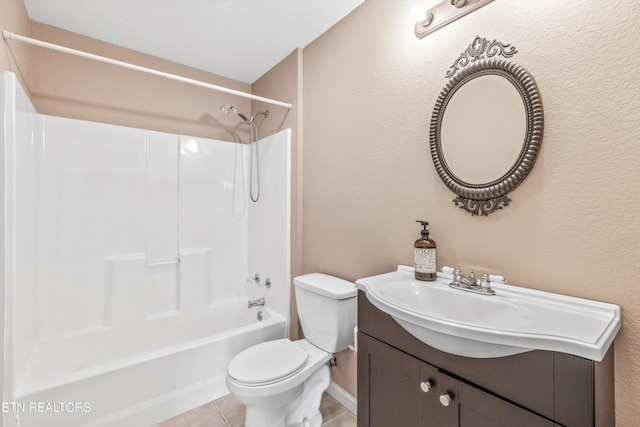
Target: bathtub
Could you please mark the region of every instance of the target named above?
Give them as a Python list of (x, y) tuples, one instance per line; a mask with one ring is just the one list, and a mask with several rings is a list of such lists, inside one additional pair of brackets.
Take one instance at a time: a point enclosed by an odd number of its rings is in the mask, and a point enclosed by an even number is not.
[(164, 316), (140, 322), (138, 327), (123, 328), (101, 328), (74, 335), (39, 342), (35, 345), (24, 376), (17, 386), (15, 401), (9, 409), (12, 413), (8, 425), (24, 427), (36, 426), (59, 427), (82, 426), (147, 427), (215, 399), (227, 393), (224, 381), (227, 366), (233, 356), (247, 347), (259, 342), (286, 337), (287, 323), (284, 317), (266, 307), (247, 308), (247, 299), (242, 298), (219, 303), (196, 315), (187, 313)]

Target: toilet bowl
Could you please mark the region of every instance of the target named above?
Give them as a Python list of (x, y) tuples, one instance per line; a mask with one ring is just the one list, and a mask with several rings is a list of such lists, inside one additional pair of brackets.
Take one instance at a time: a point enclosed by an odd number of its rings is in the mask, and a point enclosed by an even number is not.
[(245, 349), (234, 357), (228, 366), (226, 383), (229, 390), (246, 408), (245, 427), (320, 427), (322, 419), (319, 409), (322, 394), (329, 386), (331, 375), (328, 363), (334, 353), (347, 348), (353, 341), (352, 331), (356, 323), (356, 291), (354, 283), (322, 274), (314, 273), (295, 278), (296, 298), (300, 320), (306, 338), (294, 341), (285, 338), (261, 343)]
[[(305, 339), (293, 342), (287, 339), (282, 339), (263, 343), (251, 347), (238, 354), (229, 365), (226, 383), (229, 390), (247, 409), (245, 420), (245, 427), (262, 426), (293, 426), (316, 427), (321, 424), (323, 418), (319, 418), (320, 424), (316, 424), (312, 421), (319, 413), (319, 405), (322, 394), (330, 382), (330, 371), (327, 364), (332, 354), (319, 349)], [(277, 364), (276, 368), (268, 363), (273, 361)], [(260, 363), (255, 363), (254, 359), (261, 359)], [(296, 412), (293, 408), (299, 408)]]

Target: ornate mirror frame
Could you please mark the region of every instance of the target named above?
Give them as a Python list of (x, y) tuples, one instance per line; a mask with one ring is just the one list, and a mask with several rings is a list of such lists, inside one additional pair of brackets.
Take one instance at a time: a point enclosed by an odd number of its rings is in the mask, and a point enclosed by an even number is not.
[[(437, 173), (448, 188), (458, 196), (453, 201), (456, 206), (474, 215), (486, 216), (508, 205), (511, 200), (506, 195), (516, 188), (532, 170), (542, 143), (544, 123), (542, 100), (537, 86), (532, 76), (523, 68), (507, 59), (513, 56), (517, 51), (513, 46), (503, 44), (495, 40), (491, 41), (477, 36), (469, 46), (455, 61), (446, 74), (448, 81), (440, 93), (432, 114), (430, 129), (430, 151)], [(479, 184), (468, 183), (457, 177), (449, 167), (443, 153), (441, 137), (441, 130), (444, 114), (448, 104), (458, 89), (471, 80), (484, 75), (496, 75), (504, 77), (516, 88), (522, 99), (526, 116), (526, 129), (525, 136), (519, 156), (506, 174), (490, 182)], [(497, 126), (496, 133), (500, 130)]]

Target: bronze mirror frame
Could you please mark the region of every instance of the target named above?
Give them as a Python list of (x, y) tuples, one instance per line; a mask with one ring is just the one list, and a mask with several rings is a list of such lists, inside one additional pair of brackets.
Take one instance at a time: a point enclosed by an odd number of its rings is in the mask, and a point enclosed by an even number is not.
[[(524, 180), (534, 166), (543, 139), (544, 119), (542, 101), (539, 91), (534, 79), (524, 68), (509, 60), (517, 51), (513, 46), (485, 39), (477, 36), (469, 46), (456, 60), (445, 75), (449, 79), (440, 93), (432, 113), (430, 129), (430, 151), (437, 173), (448, 188), (458, 196), (453, 201), (456, 206), (474, 215), (486, 216), (508, 205), (511, 200), (506, 195), (512, 191)], [(442, 150), (441, 129), (443, 119), (448, 103), (457, 91), (468, 81), (484, 75), (497, 75), (505, 78), (514, 85), (522, 99), (526, 116), (526, 129), (525, 136), (519, 156), (507, 173), (493, 181), (481, 184), (472, 184), (459, 179), (448, 166)], [(496, 126), (496, 131), (501, 130)]]

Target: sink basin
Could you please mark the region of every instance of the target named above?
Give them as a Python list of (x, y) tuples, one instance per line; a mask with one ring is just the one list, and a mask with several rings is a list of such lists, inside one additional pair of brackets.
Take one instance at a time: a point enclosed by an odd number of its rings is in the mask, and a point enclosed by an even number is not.
[(442, 351), (462, 356), (480, 358), (502, 357), (534, 350), (547, 350), (567, 353), (601, 362), (621, 326), (620, 306), (503, 284), (491, 284), (497, 295), (489, 296), (466, 292), (447, 286), (453, 279), (451, 275), (439, 273), (436, 282), (415, 281), (413, 267), (399, 266), (398, 271), (356, 280), (356, 287), (365, 292), (368, 299), (374, 306), (392, 316), (404, 329), (423, 342)]

